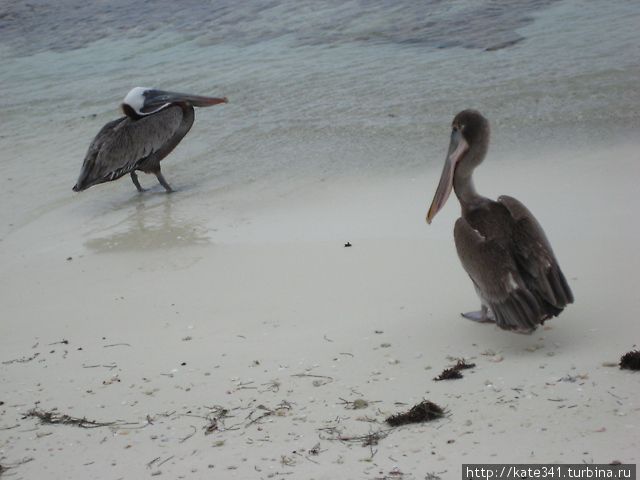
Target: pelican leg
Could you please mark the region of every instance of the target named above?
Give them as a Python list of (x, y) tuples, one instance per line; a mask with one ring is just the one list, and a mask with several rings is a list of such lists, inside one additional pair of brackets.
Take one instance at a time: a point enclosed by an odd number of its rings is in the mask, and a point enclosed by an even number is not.
[(130, 173), (131, 178), (134, 184), (139, 192), (144, 192), (145, 190), (146, 189), (142, 188), (139, 182), (137, 174), (134, 171)]
[(495, 323), (495, 319), (491, 311), (484, 305), (482, 305), (481, 310), (472, 312), (462, 313), (461, 316), (469, 320), (481, 323)]
[(156, 171), (158, 172), (154, 172), (160, 184), (164, 187), (168, 194), (169, 193), (173, 192), (173, 190), (163, 176), (160, 170)]

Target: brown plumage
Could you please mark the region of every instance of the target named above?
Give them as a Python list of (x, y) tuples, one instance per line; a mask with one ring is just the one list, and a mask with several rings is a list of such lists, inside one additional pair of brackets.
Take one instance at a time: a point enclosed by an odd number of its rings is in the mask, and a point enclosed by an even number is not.
[(115, 180), (129, 173), (134, 184), (139, 191), (143, 191), (137, 177), (136, 171), (154, 174), (168, 192), (173, 191), (161, 173), (160, 163), (179, 143), (190, 130), (195, 119), (194, 106), (207, 106), (227, 102), (226, 98), (203, 97), (187, 94), (181, 94), (137, 87), (128, 94), (122, 106), (125, 116), (106, 124), (99, 132), (89, 147), (77, 182), (72, 190), (81, 191), (94, 185)]
[(500, 196), (496, 202), (476, 193), (472, 178), (473, 169), (481, 163), (488, 149), (489, 137), (489, 123), (480, 113), (472, 110), (466, 110), (455, 116), (450, 147), (440, 183), (427, 217), (429, 223), (444, 203), (453, 187), (462, 207), (462, 215), (456, 222), (454, 230), (455, 243), (461, 263), (473, 282), (482, 304), (481, 311), (462, 314), (468, 319), (483, 322), (494, 322), (503, 329), (530, 333), (547, 319), (558, 315), (574, 298), (543, 230), (531, 212), (520, 202), (512, 197)]

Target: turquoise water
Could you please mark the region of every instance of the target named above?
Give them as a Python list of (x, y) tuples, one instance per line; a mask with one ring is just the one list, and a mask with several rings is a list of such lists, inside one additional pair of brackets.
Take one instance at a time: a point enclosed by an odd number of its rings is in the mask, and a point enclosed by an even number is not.
[[(79, 201), (100, 202), (133, 190), (133, 186), (102, 185), (79, 196), (71, 192), (89, 143), (103, 124), (120, 115), (118, 105), (131, 87), (141, 85), (230, 98), (230, 104), (197, 111), (195, 127), (162, 166), (169, 183), (195, 195), (214, 195), (221, 189), (237, 189), (254, 182), (268, 182), (277, 191), (280, 186), (347, 175), (363, 175), (441, 167), (449, 121), (458, 110), (470, 107), (481, 109), (493, 122), (495, 149), (505, 151), (521, 144), (568, 145), (636, 138), (640, 120), (637, 107), (640, 103), (640, 6), (637, 2), (523, 1), (516, 2), (434, 1), (399, 5), (392, 1), (352, 2), (217, 2), (205, 7), (199, 2), (84, 2), (66, 1), (4, 4), (0, 12), (0, 106), (2, 110), (0, 136), (0, 178), (2, 189), (0, 237), (20, 225), (22, 220)], [(143, 184), (154, 185), (156, 180), (145, 176)]]

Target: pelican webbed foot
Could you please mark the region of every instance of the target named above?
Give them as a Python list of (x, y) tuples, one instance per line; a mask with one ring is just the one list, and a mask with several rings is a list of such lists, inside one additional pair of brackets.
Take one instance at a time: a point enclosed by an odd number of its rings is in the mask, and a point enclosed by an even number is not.
[(479, 311), (474, 311), (460, 314), (461, 316), (469, 320), (474, 321), (480, 323), (495, 323), (495, 319), (492, 312), (485, 306), (483, 305)]
[(520, 329), (510, 330), (514, 333), (522, 335), (531, 335), (537, 329), (533, 328), (531, 329)]

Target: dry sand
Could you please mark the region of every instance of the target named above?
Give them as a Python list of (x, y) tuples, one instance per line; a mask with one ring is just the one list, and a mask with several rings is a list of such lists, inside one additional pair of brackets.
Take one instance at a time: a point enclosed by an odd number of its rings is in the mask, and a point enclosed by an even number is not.
[[(640, 155), (629, 146), (523, 156), (508, 161), (491, 154), (476, 176), (479, 190), (486, 195), (512, 194), (529, 206), (544, 226), (576, 295), (576, 303), (529, 337), (500, 331), (493, 325), (476, 325), (459, 317), (459, 312), (478, 308), (477, 297), (456, 256), (451, 230), (459, 209), (453, 197), (429, 228), (423, 221), (440, 169), (409, 177), (327, 180), (263, 199), (267, 185), (254, 185), (241, 194), (223, 191), (204, 199), (190, 197), (187, 189), (168, 196), (157, 189), (139, 196), (127, 180), (71, 195), (59, 207), (28, 219), (1, 241), (0, 462), (8, 479), (252, 478), (305, 479), (459, 478), (462, 462), (637, 462), (640, 449), (640, 375), (607, 365), (640, 342), (639, 226), (635, 220), (639, 194)], [(432, 422), (390, 429), (382, 421), (425, 398), (447, 408), (447, 417)], [(93, 428), (45, 424), (23, 415), (34, 408), (116, 425)], [(477, 364), (462, 379), (436, 382), (432, 378), (460, 357)], [(382, 431), (378, 444), (357, 438)]]

